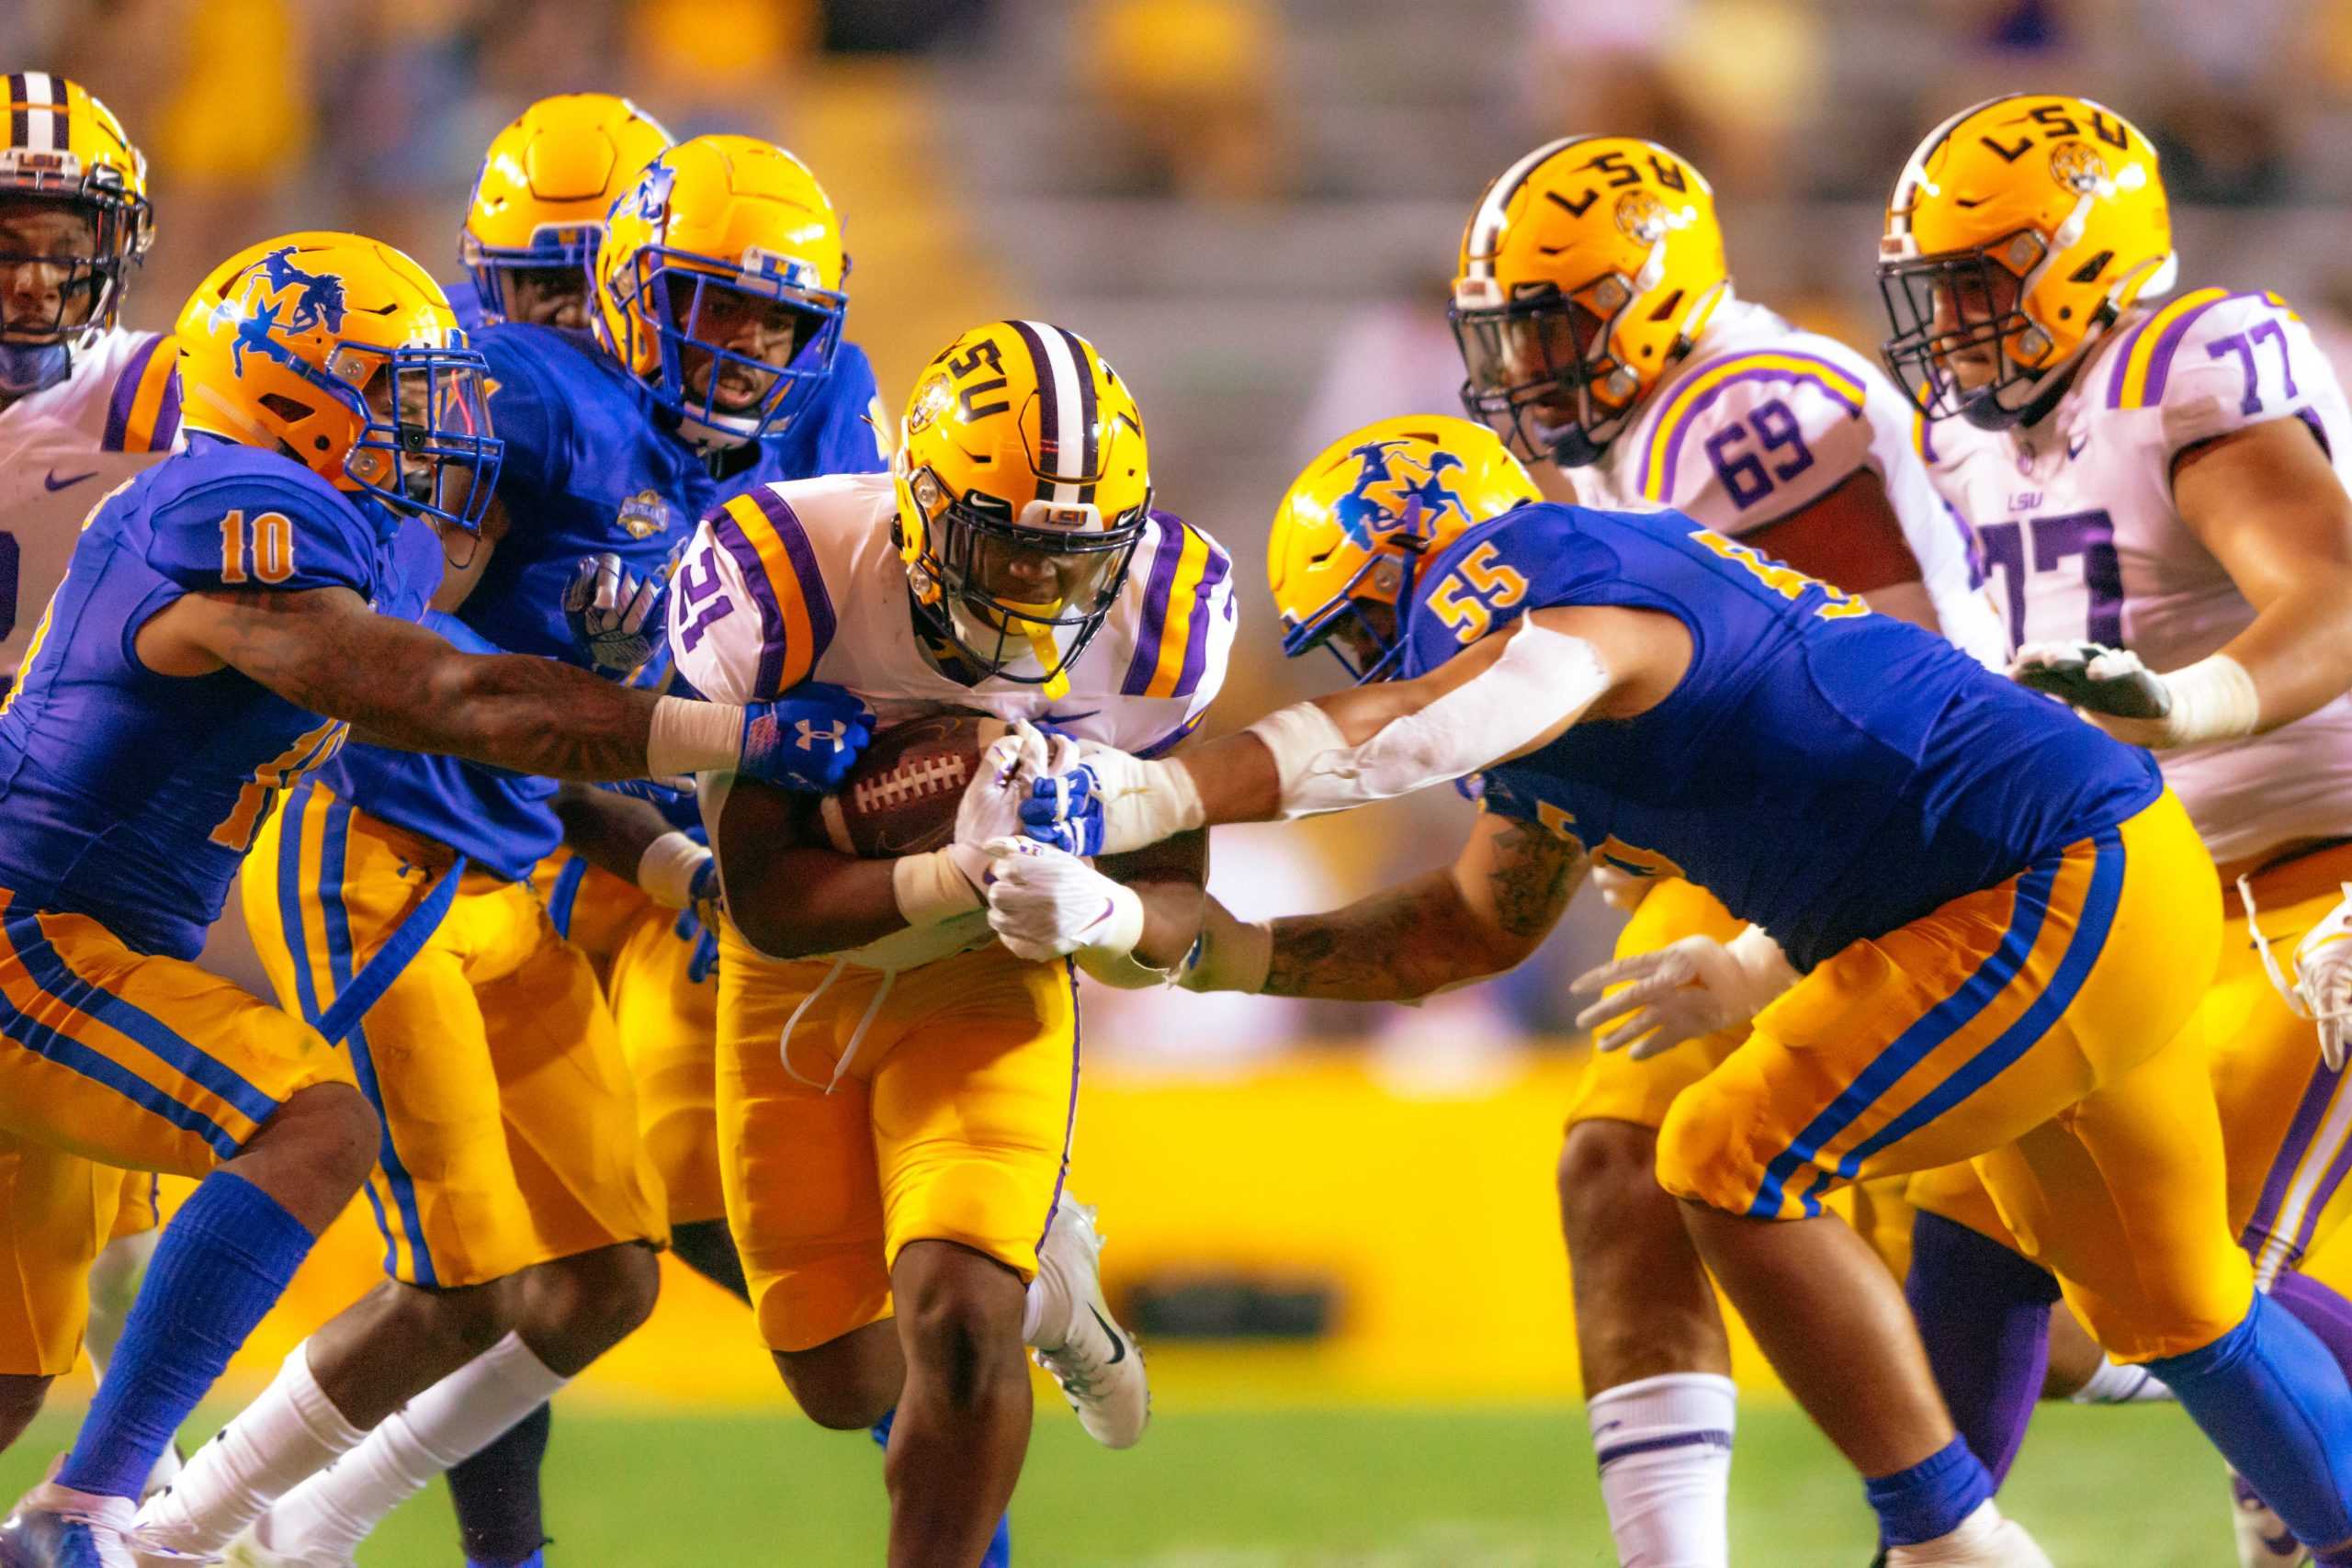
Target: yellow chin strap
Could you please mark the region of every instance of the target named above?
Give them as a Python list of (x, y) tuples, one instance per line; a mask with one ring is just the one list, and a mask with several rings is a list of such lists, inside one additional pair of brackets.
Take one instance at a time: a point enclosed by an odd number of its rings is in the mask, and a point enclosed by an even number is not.
[(1032, 619), (1018, 613), (1023, 611), (1049, 617), (1063, 608), (1059, 601), (1026, 604), (1005, 601), (1004, 608), (1012, 612), (1003, 629), (1026, 638), (1041, 667), (1056, 671), (1041, 689), (1050, 700), (1057, 701), (1068, 694), (1069, 689), (1066, 668), (1060, 667), (1062, 655), (1053, 637), (1053, 628), (1047, 620)]

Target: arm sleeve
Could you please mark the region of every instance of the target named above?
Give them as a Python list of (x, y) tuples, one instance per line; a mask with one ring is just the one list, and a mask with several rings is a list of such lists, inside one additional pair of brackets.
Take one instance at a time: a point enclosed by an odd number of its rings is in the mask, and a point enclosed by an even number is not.
[(2300, 316), (2275, 294), (2229, 296), (2203, 308), (2191, 307), (2167, 328), (2160, 319), (2149, 324), (2154, 342), (2132, 344), (2126, 369), (2141, 371), (2136, 380), (2128, 376), (2121, 395), (2129, 400), (2135, 386), (2139, 396), (2160, 406), (2165, 447), (2168, 453), (2267, 422), (2302, 417), (2326, 440), (2314, 400), (2337, 390), (2335, 375)]
[(1636, 457), (1645, 500), (1680, 511), (1720, 533), (1734, 536), (1800, 512), (1872, 463), (1873, 427), (1865, 413), (1868, 382), (1858, 371), (1823, 355), (1774, 352), (1733, 357), (1700, 370), (1672, 399)]
[(369, 519), (350, 503), (323, 490), (248, 476), (190, 489), (152, 513), (146, 560), (159, 573), (187, 592), (260, 591), (302, 592), (340, 586), (372, 599), (379, 587), (378, 544)]

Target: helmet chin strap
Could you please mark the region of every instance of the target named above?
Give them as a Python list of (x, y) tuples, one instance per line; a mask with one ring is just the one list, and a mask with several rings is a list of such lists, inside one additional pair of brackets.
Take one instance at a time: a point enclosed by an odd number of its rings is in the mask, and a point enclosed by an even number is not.
[[(992, 616), (984, 619), (989, 630), (1001, 637), (1008, 634), (1019, 637), (1026, 642), (1040, 669), (1055, 671), (1040, 687), (1049, 699), (1057, 701), (1069, 694), (1069, 687), (1063, 652), (1054, 635), (1057, 628), (1050, 621), (1025, 617), (1016, 612), (1025, 608), (1049, 615), (1057, 606), (1050, 604), (1006, 602), (1007, 614), (1000, 625)], [(950, 614), (960, 620), (971, 614), (960, 602), (951, 604)]]

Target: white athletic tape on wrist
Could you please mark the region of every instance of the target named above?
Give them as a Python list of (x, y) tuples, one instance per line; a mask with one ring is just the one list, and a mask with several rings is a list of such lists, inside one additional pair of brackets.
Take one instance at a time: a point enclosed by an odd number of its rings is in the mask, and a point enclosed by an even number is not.
[(1308, 703), (1280, 710), (1250, 728), (1273, 754), (1281, 788), (1282, 819), (1351, 808), (1453, 781), (1512, 756), (1561, 723), (1572, 722), (1610, 688), (1610, 675), (1589, 641), (1522, 621), (1498, 659), (1486, 670), (1415, 714), (1394, 720), (1360, 746), (1351, 747), (1324, 709)]
[[(1106, 808), (1133, 818), (1133, 847), (1143, 847), (1204, 825), (1204, 811), (1195, 781), (1182, 760), (1138, 761), (1133, 765), (1143, 783), (1139, 789), (1119, 794), (1114, 801), (1106, 801)], [(1121, 833), (1119, 848), (1125, 848), (1127, 834)]]
[(663, 696), (655, 703), (649, 739), (647, 776), (657, 778), (702, 772), (732, 772), (741, 764), (745, 711), (739, 705)]
[(1213, 897), (1206, 902), (1202, 931), (1175, 976), (1178, 986), (1197, 992), (1224, 991), (1262, 993), (1270, 974), (1273, 938), (1270, 923), (1240, 921)]
[(899, 912), (910, 927), (931, 927), (985, 908), (985, 897), (970, 876), (958, 867), (955, 845), (942, 850), (901, 857), (892, 863), (892, 887)]
[(659, 836), (645, 847), (637, 869), (638, 886), (656, 903), (671, 908), (683, 909), (693, 901), (693, 886), (703, 866), (711, 860), (711, 852), (682, 831), (673, 829)]
[(2167, 745), (2184, 745), (2211, 740), (2240, 738), (2252, 734), (2260, 718), (2260, 698), (2250, 673), (2226, 653), (2216, 653), (2162, 678), (2172, 701), (2172, 711), (2162, 723)]

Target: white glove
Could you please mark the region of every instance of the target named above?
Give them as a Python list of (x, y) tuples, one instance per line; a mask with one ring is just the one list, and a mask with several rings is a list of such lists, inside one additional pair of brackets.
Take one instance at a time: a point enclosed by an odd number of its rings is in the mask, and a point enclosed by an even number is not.
[(978, 850), (991, 840), (1016, 835), (1021, 831), (1020, 807), (1028, 795), (1029, 781), (1046, 767), (1050, 754), (1046, 735), (1025, 720), (1018, 721), (983, 750), (975, 776), (959, 802), (953, 842)]
[(1625, 987), (1584, 1009), (1576, 1019), (1578, 1026), (1592, 1031), (1611, 1019), (1624, 1021), (1595, 1038), (1596, 1048), (1608, 1052), (1630, 1047), (1633, 1059), (1643, 1060), (1678, 1045), (1747, 1021), (1798, 978), (1775, 942), (1753, 924), (1728, 944), (1702, 936), (1687, 937), (1653, 951), (1626, 957), (1588, 971), (1571, 984), (1574, 995), (1594, 995), (1615, 984)]
[(2267, 940), (2262, 936), (2247, 877), (2238, 883), (2253, 938), (2268, 976), (2295, 1016), (2316, 1022), (2323, 1061), (2331, 1071), (2342, 1071), (2347, 1057), (2347, 1039), (2352, 1039), (2352, 884), (2343, 884), (2344, 899), (2300, 940), (2293, 955), (2297, 978), (2290, 984), (2281, 973)]
[(1005, 837), (985, 846), (992, 863), (987, 888), (989, 923), (1014, 955), (1035, 963), (1086, 951), (1101, 957), (1125, 957), (1143, 934), (1144, 909), (1137, 895), (1067, 852), (1027, 839)]

